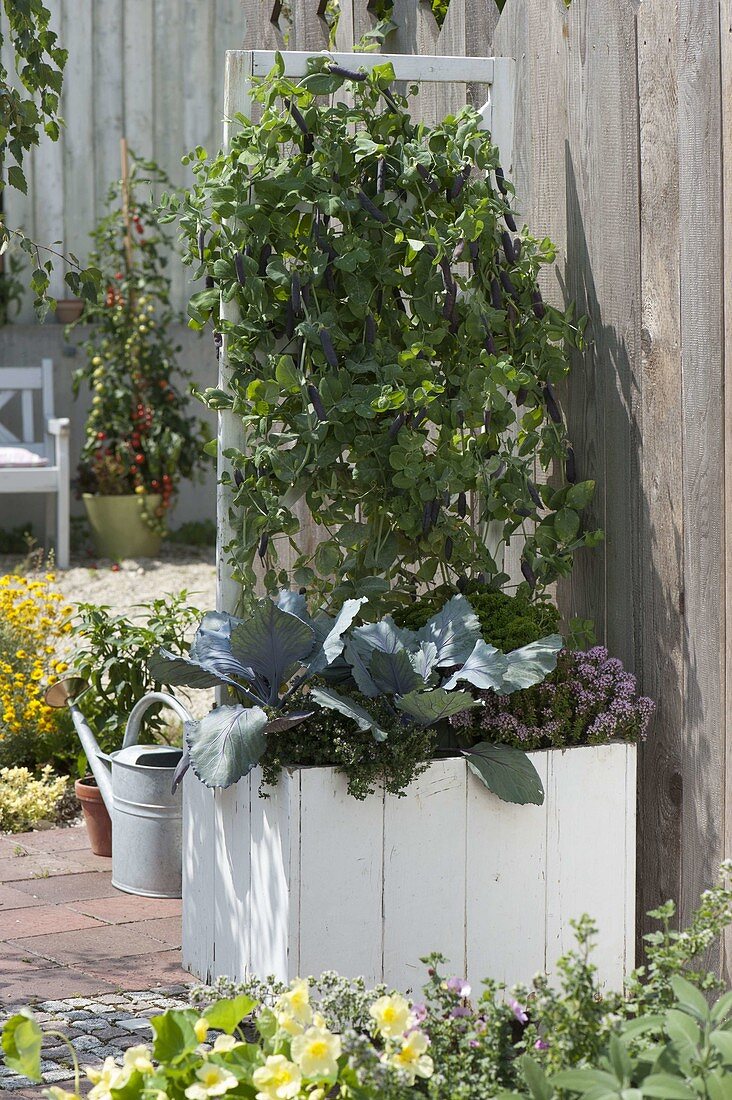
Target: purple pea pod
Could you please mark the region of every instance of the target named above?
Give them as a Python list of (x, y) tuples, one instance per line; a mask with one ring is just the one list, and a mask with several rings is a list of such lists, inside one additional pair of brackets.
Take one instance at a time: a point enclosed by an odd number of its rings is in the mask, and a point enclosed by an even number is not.
[(458, 263), (460, 262), (465, 250), (466, 244), (465, 240), (461, 239), (458, 243), (453, 253), (451, 263)]
[(529, 563), (525, 559), (521, 559), (521, 571), (531, 590), (534, 591), (537, 582), (536, 577)]
[(329, 333), (326, 328), (321, 328), (319, 334), (320, 341), (323, 352), (328, 363), (332, 368), (337, 368), (339, 364), (337, 356)]
[(448, 288), (445, 298), (442, 311), (442, 316), (444, 319), (448, 319), (452, 318), (456, 302), (456, 288), (454, 284)]
[(518, 321), (518, 312), (512, 301), (508, 301), (506, 309), (507, 313), (507, 318), (509, 322), (512, 326), (516, 325)]
[(508, 263), (512, 264), (516, 262), (517, 257), (514, 246), (514, 243), (510, 235), (506, 230), (501, 233), (501, 238), (504, 252)]
[(310, 309), (311, 305), (311, 289), (310, 284), (306, 282), (301, 287), (301, 297), (305, 308)]
[(215, 285), (214, 278), (209, 275), (205, 275), (205, 289), (213, 289)]
[(551, 384), (547, 382), (544, 387), (544, 398), (548, 413), (552, 421), (556, 424), (562, 423), (562, 416)]
[(477, 241), (472, 241), (469, 246), (469, 249), (473, 271), (476, 276), (479, 272), (479, 245)]
[(490, 432), (491, 425), (492, 411), (490, 408), (485, 408), (483, 418), (484, 429), (486, 433)]
[(198, 256), (200, 261), (202, 262), (204, 258), (205, 236), (205, 231), (202, 227), (198, 232), (197, 238)]
[(261, 277), (265, 276), (268, 262), (272, 254), (272, 248), (269, 243), (265, 243), (262, 248), (260, 254), (258, 266), (258, 275)]
[(456, 586), (461, 594), (464, 594), (467, 589), (468, 585), (468, 580), (466, 576), (463, 575), (458, 578), (456, 582)]
[[(499, 480), (503, 476), (506, 471), (506, 464), (502, 461), (490, 477), (494, 480)], [(493, 454), (499, 453), (495, 451), (491, 453)]]
[(238, 489), (243, 485), (244, 481), (244, 477), (239, 468), (236, 468), (233, 473), (233, 479)]
[(323, 422), (327, 420), (327, 414), (317, 387), (312, 384), (307, 384), (307, 390), (308, 396), (319, 421)]
[(287, 98), (286, 97), (285, 102), (295, 123), (302, 134), (308, 137), (312, 136), (309, 128), (297, 106), (291, 99)]
[(457, 335), (460, 327), (460, 315), (455, 307), (450, 317), (450, 323), (448, 327), (448, 330), (451, 335)]
[(510, 211), (505, 213), (504, 220), (509, 230), (513, 232), (517, 232), (517, 226), (513, 215)]
[(515, 514), (523, 518), (530, 518), (533, 514), (532, 510), (524, 506), (517, 506), (515, 509)]
[(500, 281), (505, 291), (512, 297), (516, 297), (516, 289), (508, 273), (505, 269), (501, 268), (499, 272)]
[(367, 196), (363, 190), (359, 190), (358, 194), (359, 202), (363, 210), (376, 220), (383, 224), (387, 224), (389, 220), (387, 215), (374, 204), (371, 199)]
[(381, 314), (383, 305), (383, 288), (380, 286), (377, 292), (376, 303), (376, 312)]
[(540, 289), (537, 287), (531, 292), (532, 306), (533, 312), (538, 319), (543, 319), (546, 312)]
[(439, 260), (439, 264), (443, 279), (444, 288), (449, 291), (455, 285), (449, 261), (445, 256)]
[(494, 340), (492, 334), (488, 331), (487, 331), (484, 338), (484, 347), (488, 354), (492, 355), (496, 355), (496, 349)]
[(423, 505), (422, 526), (422, 536), (426, 538), (431, 530), (432, 525), (432, 502), (428, 501)]
[(456, 414), (456, 421), (457, 427), (461, 429), (464, 427), (465, 419), (464, 414), (462, 410), (458, 410)]
[(380, 89), (382, 95), (392, 110), (399, 113), (400, 109), (399, 106), (389, 89)]
[(465, 492), (461, 491), (458, 495), (457, 502), (457, 512), (460, 518), (465, 518), (467, 511), (467, 498)]
[(245, 286), (246, 280), (243, 261), (243, 257), (241, 252), (237, 252), (234, 257), (234, 263), (237, 281), (241, 286)]
[(297, 273), (294, 273), (291, 282), (291, 302), (293, 313), (296, 315), (300, 313), (302, 306), (301, 286), (300, 279)]
[(439, 187), (437, 182), (427, 168), (419, 162), (416, 167), (418, 173), (431, 192), (433, 193), (437, 191)]
[(386, 161), (384, 157), (380, 157), (377, 163), (376, 182), (376, 190), (377, 194), (383, 194), (385, 189), (386, 171)]
[(326, 287), (331, 294), (335, 294), (336, 290), (335, 278), (334, 277), (333, 270), (330, 263), (328, 263), (324, 271), (324, 279)]
[(520, 259), (522, 251), (523, 243), (521, 237), (516, 237), (513, 242), (514, 254), (516, 263)]
[(577, 480), (576, 461), (574, 449), (571, 446), (567, 448), (565, 468), (567, 481), (571, 484), (575, 484)]
[(364, 340), (367, 345), (371, 345), (375, 342), (376, 334), (376, 327), (375, 320), (372, 314), (370, 313), (366, 316), (365, 327), (365, 333)]
[(424, 245), (424, 249), (425, 253), (433, 260), (436, 258), (437, 252), (436, 247), (429, 243)]
[(407, 310), (400, 291), (398, 287), (393, 287), (393, 295), (395, 302), (397, 306), (402, 312), (406, 314)]
[(396, 439), (399, 432), (404, 425), (405, 421), (405, 415), (401, 412), (397, 414), (389, 428), (388, 437), (389, 441), (392, 442)]
[(365, 81), (367, 78), (367, 73), (361, 71), (351, 70), (335, 64), (330, 64), (328, 68), (331, 74), (342, 77), (349, 80), (361, 82)]
[(492, 277), (490, 282), (491, 298), (491, 303), (494, 309), (499, 310), (503, 310), (503, 300), (499, 283), (495, 277)]
[(449, 201), (454, 201), (458, 198), (471, 174), (471, 164), (465, 164), (453, 181), (448, 196)]
[(427, 408), (423, 406), (417, 410), (413, 415), (412, 422), (412, 427), (415, 429), (419, 428), (422, 423), (426, 418), (428, 414)]
[(528, 388), (521, 386), (516, 393), (516, 403), (519, 407), (524, 405), (526, 401), (528, 394)]
[(267, 550), (269, 539), (268, 535), (265, 531), (262, 535), (259, 541), (258, 548), (257, 552), (259, 556), (261, 561), (265, 561), (264, 560)]
[(435, 498), (431, 503), (431, 522), (433, 527), (436, 524), (439, 514), (441, 506), (439, 499)]
[(541, 498), (537, 489), (533, 482), (530, 479), (527, 484), (527, 488), (530, 496), (537, 508), (541, 509), (543, 505)]
[(504, 197), (507, 195), (508, 191), (505, 181), (505, 175), (501, 166), (497, 165), (495, 169), (495, 173), (498, 189)]
[(445, 560), (449, 562), (452, 558), (454, 545), (453, 540), (451, 536), (447, 536), (445, 540), (444, 547), (444, 554)]

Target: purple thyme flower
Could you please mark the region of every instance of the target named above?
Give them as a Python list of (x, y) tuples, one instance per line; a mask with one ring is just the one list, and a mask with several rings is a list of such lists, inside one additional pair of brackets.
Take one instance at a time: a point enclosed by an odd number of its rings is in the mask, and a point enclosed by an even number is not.
[(549, 1044), (540, 1038), (535, 1041), (534, 1048), (538, 1051), (543, 1051), (549, 1049)]

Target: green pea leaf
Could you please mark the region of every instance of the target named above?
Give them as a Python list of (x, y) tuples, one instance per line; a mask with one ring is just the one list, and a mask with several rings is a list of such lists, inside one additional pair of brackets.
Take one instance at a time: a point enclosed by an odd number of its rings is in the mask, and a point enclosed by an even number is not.
[(2, 1032), (2, 1046), (5, 1064), (16, 1072), (37, 1082), (42, 1080), (40, 1064), (41, 1059), (42, 1033), (39, 1025), (28, 1008), (14, 1015), (4, 1024)]

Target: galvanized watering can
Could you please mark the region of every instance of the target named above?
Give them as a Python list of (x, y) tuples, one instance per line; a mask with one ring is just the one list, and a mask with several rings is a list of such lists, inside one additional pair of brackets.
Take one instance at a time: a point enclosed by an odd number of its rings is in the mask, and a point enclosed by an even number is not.
[(78, 735), (100, 792), (112, 820), (112, 885), (125, 892), (150, 897), (181, 898), (182, 864), (182, 819), (180, 790), (172, 791), (174, 777), (183, 750), (162, 745), (137, 745), (143, 715), (153, 704), (161, 703), (173, 710), (183, 721), (190, 721), (190, 715), (184, 706), (171, 695), (158, 692), (149, 693), (135, 705), (126, 724), (122, 748), (109, 754), (101, 751), (95, 736), (75, 700), (87, 685), (82, 678), (70, 677), (53, 685), (46, 692), (46, 702), (53, 707), (68, 706)]

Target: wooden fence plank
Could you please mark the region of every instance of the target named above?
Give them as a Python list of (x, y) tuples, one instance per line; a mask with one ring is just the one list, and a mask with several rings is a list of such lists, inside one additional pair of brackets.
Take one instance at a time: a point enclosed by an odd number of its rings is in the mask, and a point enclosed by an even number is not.
[[(65, 192), (64, 188), (63, 147), (59, 141), (54, 142), (45, 133), (41, 132), (38, 145), (34, 153), (35, 179), (45, 181), (42, 189), (34, 187), (33, 191), (34, 207), (33, 222), (36, 239), (59, 250), (63, 247)], [(49, 292), (53, 298), (65, 297), (64, 278), (65, 265), (60, 261), (55, 263), (50, 277)], [(51, 15), (50, 27), (59, 34), (62, 30), (60, 0), (48, 0), (47, 6)], [(42, 263), (49, 259), (48, 255), (42, 255)]]
[(670, 897), (679, 897), (681, 865), (681, 831), (680, 798), (684, 732), (683, 597), (683, 569), (682, 418), (679, 261), (678, 34), (678, 6), (674, 0), (644, 0), (638, 11), (638, 58), (640, 121), (642, 315), (642, 424), (643, 436), (641, 542), (643, 601), (638, 668), (644, 691), (658, 702), (652, 734), (639, 754), (638, 904), (640, 933), (649, 930), (643, 915)]
[(123, 135), (124, 102), (123, 89), (123, 9), (117, 0), (94, 0), (94, 40), (93, 79), (94, 95), (91, 102), (94, 124), (94, 141), (91, 160), (95, 176), (96, 217), (100, 216), (105, 209), (106, 196), (111, 182), (120, 178), (120, 139)]
[[(67, 69), (74, 77), (64, 79), (62, 103), (65, 126), (60, 139), (63, 147), (65, 188), (67, 197), (64, 214), (64, 250), (75, 253), (82, 263), (86, 262), (91, 243), (89, 233), (92, 227), (92, 214), (96, 207), (95, 176), (91, 154), (94, 142), (93, 113), (90, 106), (94, 97), (93, 62), (93, 0), (79, 0), (73, 12), (64, 4), (62, 25), (63, 41), (69, 50)], [(88, 28), (86, 34), (74, 33), (78, 23)]]
[(323, 16), (325, 9), (325, 3), (320, 0), (292, 0), (292, 15), (291, 34), (287, 49), (294, 50), (308, 50), (318, 52), (329, 48), (329, 33), (328, 26)]
[(723, 423), (721, 165), (721, 112), (719, 8), (680, 0), (679, 104), (680, 198), (679, 202), (683, 435), (684, 549), (684, 583), (686, 635), (685, 723), (681, 813), (684, 830), (682, 849), (681, 919), (686, 919), (702, 891), (711, 884), (722, 854), (724, 809), (724, 724), (722, 706), (724, 629), (721, 558), (724, 479)]
[(155, 66), (154, 7), (149, 0), (124, 0), (124, 128), (131, 149), (139, 156), (148, 159), (153, 156), (154, 144), (154, 83), (153, 74)]
[[(722, 214), (724, 259), (724, 323), (725, 403), (724, 415), (725, 433), (725, 539), (724, 553), (725, 585), (725, 694), (724, 705), (725, 729), (729, 730), (732, 717), (732, 653), (729, 648), (730, 634), (729, 625), (732, 621), (732, 523), (728, 517), (732, 517), (732, 477), (726, 474), (726, 468), (732, 454), (732, 0), (721, 0), (720, 7), (721, 92), (722, 118), (723, 209)], [(722, 975), (727, 984), (732, 983), (732, 929), (727, 929), (723, 943)], [(724, 848), (725, 858), (732, 850), (732, 815), (730, 811), (730, 798), (725, 796), (725, 827)], [(732, 789), (732, 755), (729, 738), (725, 738), (725, 793)]]

